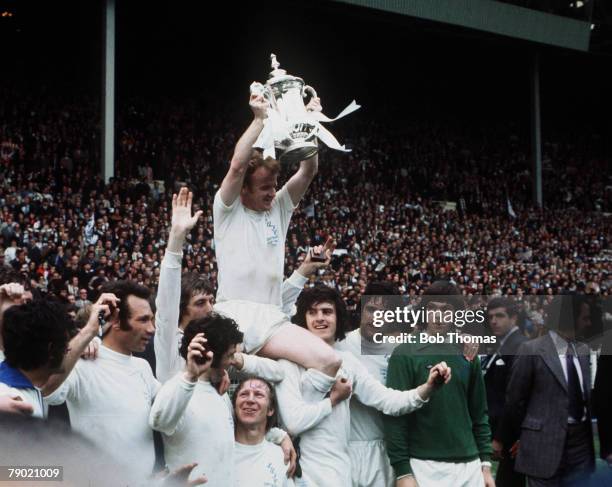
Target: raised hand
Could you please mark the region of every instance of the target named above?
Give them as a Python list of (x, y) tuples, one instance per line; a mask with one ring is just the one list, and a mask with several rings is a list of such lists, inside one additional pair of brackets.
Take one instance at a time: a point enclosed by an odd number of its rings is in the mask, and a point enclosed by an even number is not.
[[(329, 265), (331, 261), (332, 254), (336, 244), (332, 237), (329, 236), (324, 246), (315, 246), (307, 253), (306, 257), (300, 266), (297, 271), (304, 277), (308, 277), (316, 272), (316, 271)], [(326, 256), (324, 261), (312, 260), (312, 254), (313, 252), (317, 254)]]
[(306, 106), (306, 110), (309, 111), (314, 111), (321, 112), (322, 108), (321, 101), (319, 97), (313, 97)]
[[(92, 305), (88, 321), (85, 327), (94, 327), (97, 331), (100, 326), (102, 329), (100, 335), (103, 335), (110, 326), (110, 318), (113, 313), (117, 313), (120, 300), (113, 293), (102, 293), (96, 302)], [(100, 323), (100, 316), (103, 316), (105, 324)]]
[(25, 290), (22, 284), (14, 283), (10, 283), (4, 284), (0, 286), (0, 321), (5, 310), (14, 305), (24, 304)]
[(212, 363), (213, 353), (212, 351), (206, 351), (205, 345), (207, 340), (204, 336), (204, 333), (197, 333), (191, 341), (188, 348), (187, 361), (185, 373), (185, 379), (191, 382), (194, 382), (209, 369)]
[(179, 190), (178, 195), (174, 194), (172, 201), (172, 223), (171, 232), (184, 237), (195, 225), (202, 214), (202, 210), (199, 210), (192, 216), (192, 209), (193, 193), (184, 187)]
[(269, 103), (262, 94), (251, 93), (249, 101), (249, 104), (254, 115), (254, 118), (262, 120), (267, 118), (267, 110), (269, 106)]

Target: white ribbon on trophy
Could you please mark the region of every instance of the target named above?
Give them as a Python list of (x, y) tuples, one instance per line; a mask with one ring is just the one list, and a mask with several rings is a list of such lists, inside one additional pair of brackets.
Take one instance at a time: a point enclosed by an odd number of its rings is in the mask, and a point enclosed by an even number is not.
[(255, 148), (263, 149), (264, 158), (271, 157), (276, 159), (278, 154), (281, 162), (289, 162), (303, 160), (313, 156), (318, 152), (316, 138), (332, 149), (347, 152), (351, 151), (344, 146), (340, 144), (331, 132), (321, 125), (321, 122), (333, 122), (361, 108), (354, 100), (334, 118), (330, 118), (320, 112), (306, 110), (303, 100), (309, 93), (313, 98), (318, 95), (312, 87), (304, 85), (303, 79), (287, 74), (285, 70), (280, 69), (276, 56), (272, 53), (271, 58), (272, 71), (266, 85), (256, 82), (251, 85), (251, 93), (263, 95), (268, 101), (270, 105), (267, 111), (267, 117), (264, 121), (264, 127), (254, 145)]

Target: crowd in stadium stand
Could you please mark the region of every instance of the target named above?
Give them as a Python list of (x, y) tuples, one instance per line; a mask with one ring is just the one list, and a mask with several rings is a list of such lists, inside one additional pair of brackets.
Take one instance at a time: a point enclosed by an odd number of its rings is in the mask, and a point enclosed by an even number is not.
[[(391, 129), (375, 123), (356, 122), (342, 136), (354, 150), (348, 155), (322, 151), (319, 174), (292, 221), (287, 242), (286, 276), (301, 262), (309, 245), (322, 244), (329, 234), (336, 240), (336, 255), (331, 266), (317, 278), (340, 290), (350, 308), (356, 305), (367, 281), (374, 279), (393, 280), (404, 294), (418, 294), (436, 277), (451, 277), (465, 293), (535, 294), (590, 290), (610, 294), (609, 248), (612, 193), (604, 176), (609, 165), (603, 141), (596, 134), (574, 139), (544, 140), (544, 191), (546, 212), (531, 207), (528, 141), (510, 127), (463, 127), (412, 121)], [(0, 261), (28, 274), (33, 286), (79, 304), (94, 297), (96, 288), (109, 279), (130, 278), (155, 289), (169, 225), (171, 193), (182, 183), (192, 188), (204, 215), (192, 233), (184, 260), (184, 268), (202, 273), (216, 285), (216, 266), (213, 245), (212, 198), (224, 173), (240, 127), (232, 126), (221, 116), (211, 119), (196, 104), (148, 103), (141, 100), (121, 106), (118, 117), (116, 178), (106, 186), (98, 173), (100, 153), (96, 104), (85, 98), (48, 97), (45, 93), (23, 97), (6, 90), (0, 99), (1, 138), (0, 191)]]
[[(279, 163), (265, 160), (251, 148), (263, 128), (267, 102), (262, 95), (251, 95), (252, 123), (242, 135), (220, 115), (210, 120), (204, 114), (224, 112), (191, 104), (132, 102), (119, 111), (115, 177), (106, 185), (99, 173), (100, 145), (95, 103), (88, 100), (19, 96), (9, 91), (0, 101), (0, 430), (17, 466), (24, 453), (52, 465), (64, 465), (68, 479), (95, 477), (103, 485), (118, 485), (113, 475), (132, 485), (234, 485), (246, 486), (457, 485), (509, 486), (553, 476), (586, 485), (596, 463), (591, 418), (596, 414), (599, 428), (598, 455), (610, 465), (609, 361), (609, 303), (597, 296), (610, 296), (610, 193), (607, 186), (605, 145), (591, 134), (587, 144), (550, 141), (545, 145), (545, 207), (532, 207), (526, 140), (509, 125), (465, 129), (450, 122), (394, 121), (394, 127), (358, 121), (340, 136), (354, 149), (347, 155), (321, 150), (319, 170), (317, 157), (281, 169), (280, 186), (292, 175), (288, 184), (273, 197)], [(418, 295), (420, 308), (435, 316), (413, 321), (410, 334), (398, 317), (376, 325), (377, 313), (387, 317), (387, 297), (403, 303)], [(3, 412), (31, 414), (33, 421), (8, 430)], [(59, 415), (71, 423), (71, 435), (39, 420)], [(80, 454), (57, 460), (63, 440)], [(541, 351), (559, 362), (556, 368), (532, 358)], [(591, 402), (592, 357), (601, 350)], [(472, 330), (462, 318), (484, 312)], [(41, 434), (38, 446), (27, 443), (36, 428)], [(97, 474), (110, 463), (118, 465), (110, 474)], [(239, 381), (230, 403), (229, 380)], [(377, 341), (382, 325), (389, 342)], [(311, 247), (325, 256), (315, 263)], [(288, 229), (284, 246), (277, 234)]]

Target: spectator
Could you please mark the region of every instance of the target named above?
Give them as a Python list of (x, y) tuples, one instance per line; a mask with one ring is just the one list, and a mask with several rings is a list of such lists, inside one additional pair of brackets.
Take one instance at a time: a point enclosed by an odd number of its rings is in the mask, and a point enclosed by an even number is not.
[(83, 288), (79, 290), (78, 299), (75, 300), (75, 306), (80, 309), (85, 307), (91, 304), (91, 302), (88, 298), (88, 294), (87, 289)]
[(549, 306), (547, 324), (548, 332), (541, 337), (525, 342), (519, 349), (508, 384), (504, 423), (508, 424), (504, 446), (512, 445), (519, 439), (515, 469), (527, 476), (529, 487), (571, 485), (585, 485), (594, 466), (594, 451), (591, 418), (589, 350), (586, 346), (575, 341), (578, 323), (585, 319), (581, 315), (590, 310), (579, 295), (560, 296)]
[(503, 425), (504, 408), (508, 382), (513, 363), (519, 348), (527, 339), (520, 331), (517, 325), (518, 312), (515, 301), (510, 298), (493, 298), (487, 305), (488, 324), (493, 334), (496, 338), (496, 348), (483, 361), (483, 371), (487, 396), (489, 419), (493, 440), (492, 444), (493, 454), (500, 462), (497, 470), (496, 479), (496, 487), (512, 487), (518, 485), (524, 485), (525, 480), (523, 475), (514, 470), (514, 460), (510, 451), (511, 445), (502, 446), (504, 440)]

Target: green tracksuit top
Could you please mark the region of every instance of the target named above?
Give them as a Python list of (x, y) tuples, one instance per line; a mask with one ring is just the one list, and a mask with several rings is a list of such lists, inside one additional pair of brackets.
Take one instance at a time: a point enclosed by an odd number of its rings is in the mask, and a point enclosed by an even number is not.
[(452, 370), (451, 381), (434, 392), (428, 403), (415, 412), (399, 417), (385, 416), (384, 421), (386, 442), (391, 465), (395, 468), (396, 477), (412, 473), (409, 461), (413, 458), (427, 460), (462, 463), (472, 461), (479, 458), (483, 461), (489, 460), (492, 452), (491, 443), (491, 433), (488, 419), (485, 387), (480, 365), (478, 357), (471, 362), (464, 358), (461, 345), (444, 343), (440, 344), (427, 344), (418, 343), (400, 345), (395, 350), (389, 362), (387, 380), (387, 386), (399, 390), (412, 389), (427, 381), (430, 367), (444, 360)]

